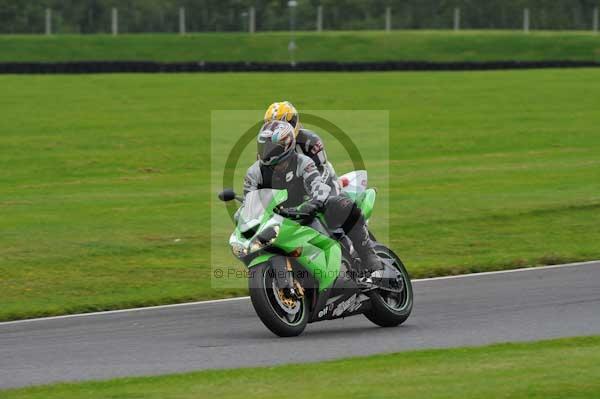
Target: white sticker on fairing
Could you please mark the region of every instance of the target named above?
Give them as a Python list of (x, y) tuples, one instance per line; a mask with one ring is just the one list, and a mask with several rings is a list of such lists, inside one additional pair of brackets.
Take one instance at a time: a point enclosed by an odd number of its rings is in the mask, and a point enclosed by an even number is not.
[(344, 301), (339, 304), (333, 311), (332, 316), (336, 317), (340, 316), (344, 313), (351, 313), (357, 311), (361, 306), (363, 301), (357, 301), (357, 296), (358, 295), (354, 294)]

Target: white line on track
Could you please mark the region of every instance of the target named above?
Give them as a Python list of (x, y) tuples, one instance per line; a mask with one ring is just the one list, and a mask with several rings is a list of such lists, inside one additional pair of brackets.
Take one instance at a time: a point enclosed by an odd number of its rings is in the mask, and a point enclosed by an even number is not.
[[(142, 311), (157, 310), (197, 305), (237, 301), (249, 299), (249, 296), (211, 300), (162, 305), (115, 310), (75, 314), (18, 320), (14, 321), (0, 322), (0, 327), (7, 325), (43, 321), (93, 316)], [(464, 278), (471, 278), (499, 274), (533, 271), (537, 271), (569, 267), (584, 266), (600, 262), (600, 259), (591, 261), (554, 265), (534, 267), (529, 267), (513, 269), (494, 271), (464, 274), (418, 279), (411, 280), (413, 283), (451, 279)]]
[(480, 272), (464, 274), (435, 277), (420, 279), (416, 279), (412, 280), (413, 283), (423, 281), (441, 280), (461, 278), (477, 277), (489, 275), (501, 274), (518, 272), (537, 271), (552, 269), (562, 268), (567, 267), (584, 266), (593, 264), (598, 263), (600, 266), (600, 260), (593, 260), (591, 261), (580, 262), (572, 263), (555, 265), (539, 266), (533, 266), (521, 268), (503, 270), (484, 272)]

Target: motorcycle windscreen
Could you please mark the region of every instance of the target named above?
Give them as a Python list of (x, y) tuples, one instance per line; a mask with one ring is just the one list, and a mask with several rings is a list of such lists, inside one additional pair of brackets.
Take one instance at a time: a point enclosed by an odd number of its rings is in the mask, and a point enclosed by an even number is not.
[(240, 231), (244, 232), (253, 228), (260, 224), (265, 212), (270, 211), (276, 206), (287, 200), (287, 190), (261, 189), (260, 190), (250, 191), (245, 197), (244, 204), (239, 217), (239, 225)]

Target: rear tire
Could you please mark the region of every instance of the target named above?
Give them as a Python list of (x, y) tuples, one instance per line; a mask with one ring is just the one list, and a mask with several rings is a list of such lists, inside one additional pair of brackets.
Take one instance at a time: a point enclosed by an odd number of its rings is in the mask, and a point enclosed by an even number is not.
[(363, 314), (371, 321), (377, 325), (384, 327), (392, 327), (400, 325), (407, 320), (411, 313), (413, 305), (413, 290), (409, 275), (405, 267), (400, 259), (392, 250), (381, 244), (377, 244), (375, 250), (381, 259), (392, 261), (394, 266), (401, 273), (404, 284), (404, 291), (399, 294), (386, 293), (385, 291), (375, 291), (370, 295), (371, 301), (371, 309)]
[(251, 302), (258, 316), (265, 326), (273, 333), (281, 337), (299, 336), (304, 330), (309, 319), (308, 306), (306, 295), (298, 300), (296, 306), (299, 307), (296, 314), (289, 314), (284, 307), (278, 303), (276, 296), (278, 293), (274, 288), (276, 284), (274, 277), (269, 271), (275, 272), (269, 261), (251, 268), (249, 282), (249, 287)]

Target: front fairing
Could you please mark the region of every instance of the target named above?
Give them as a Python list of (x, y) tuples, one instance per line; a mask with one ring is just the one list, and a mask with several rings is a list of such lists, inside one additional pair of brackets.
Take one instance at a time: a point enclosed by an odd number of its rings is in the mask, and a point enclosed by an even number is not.
[[(294, 256), (299, 263), (312, 273), (318, 281), (321, 289), (329, 287), (338, 276), (341, 258), (341, 250), (339, 245), (336, 241), (312, 228), (282, 217), (272, 210), (287, 199), (287, 192), (283, 190), (262, 189), (249, 193), (246, 197), (243, 205), (238, 214), (237, 227), (230, 237), (229, 241), (233, 254), (250, 268), (266, 261), (276, 254), (282, 254), (286, 256)], [(266, 245), (261, 245), (261, 237), (275, 230), (277, 231), (275, 237)], [(295, 252), (295, 255), (287, 255)]]
[(247, 194), (241, 207), (236, 214), (237, 227), (230, 237), (229, 243), (235, 256), (244, 261), (245, 258), (261, 249), (258, 245), (257, 237), (267, 229), (278, 229), (284, 219), (280, 216), (274, 213), (273, 209), (287, 199), (287, 190), (261, 189), (250, 192)]

